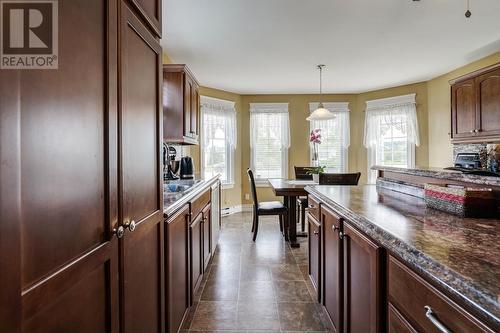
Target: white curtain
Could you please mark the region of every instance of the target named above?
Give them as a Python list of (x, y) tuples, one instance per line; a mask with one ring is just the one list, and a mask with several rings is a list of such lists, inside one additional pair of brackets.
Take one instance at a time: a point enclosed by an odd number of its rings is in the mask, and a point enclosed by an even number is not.
[(375, 146), (380, 135), (380, 128), (379, 124), (384, 117), (402, 116), (406, 118), (406, 130), (408, 142), (418, 146), (420, 145), (419, 133), (416, 107), (415, 94), (409, 94), (411, 95), (406, 95), (389, 98), (370, 101), (367, 101), (367, 105), (365, 117), (364, 146), (368, 148)]
[(282, 147), (286, 149), (290, 147), (289, 115), (288, 110), (288, 103), (250, 103), (250, 146), (253, 147), (256, 141), (259, 130), (259, 124), (267, 123), (275, 128), (278, 133)]
[(368, 184), (375, 184), (377, 172), (370, 168), (377, 164), (382, 164), (381, 160), (383, 156), (377, 156), (382, 148), (381, 143), (381, 138), (388, 132), (388, 125), (394, 133), (394, 131), (406, 137), (407, 146), (406, 167), (415, 167), (415, 146), (420, 146), (419, 130), (416, 109), (415, 94), (399, 96), (389, 98), (367, 101), (365, 117), (364, 140), (364, 145), (368, 150)]
[[(227, 142), (233, 150), (236, 149), (237, 143), (237, 135), (236, 118), (235, 103), (230, 101), (222, 100), (204, 96), (201, 96), (201, 109), (204, 119), (210, 120), (203, 123), (203, 133), (209, 133), (213, 132), (206, 126), (217, 126), (217, 124), (221, 124), (225, 129), (225, 138)], [(207, 135), (203, 135), (204, 145), (207, 146), (209, 137)]]

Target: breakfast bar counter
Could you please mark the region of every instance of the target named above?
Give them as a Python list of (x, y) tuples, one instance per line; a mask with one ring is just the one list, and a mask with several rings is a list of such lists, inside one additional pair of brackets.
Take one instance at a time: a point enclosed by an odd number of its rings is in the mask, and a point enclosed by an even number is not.
[(351, 224), (387, 250), (427, 280), (470, 309), (480, 318), (495, 328), (500, 327), (500, 219), (488, 219), (463, 218), (427, 208), (424, 201), (420, 198), (380, 188), (373, 185), (351, 187), (343, 186), (309, 186), (305, 188), (309, 194), (320, 199), (322, 203), (344, 217)]

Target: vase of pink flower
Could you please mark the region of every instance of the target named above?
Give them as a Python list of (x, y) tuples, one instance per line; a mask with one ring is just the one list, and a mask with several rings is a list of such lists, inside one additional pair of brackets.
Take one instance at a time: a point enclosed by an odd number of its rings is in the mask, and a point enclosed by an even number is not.
[(311, 131), (309, 140), (312, 145), (313, 152), (312, 155), (312, 162), (313, 166), (317, 167), (319, 165), (318, 156), (318, 145), (321, 144), (321, 129), (318, 128)]

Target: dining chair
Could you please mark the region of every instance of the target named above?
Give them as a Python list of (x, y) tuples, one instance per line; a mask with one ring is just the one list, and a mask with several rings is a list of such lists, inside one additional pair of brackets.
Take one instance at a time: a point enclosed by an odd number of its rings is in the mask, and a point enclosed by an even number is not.
[(253, 173), (251, 169), (247, 169), (247, 173), (249, 178), (253, 202), (253, 225), (252, 223), (253, 241), (255, 242), (257, 236), (259, 223), (259, 216), (266, 216), (279, 215), (279, 220), (280, 230), (285, 236), (285, 240), (288, 240), (288, 214), (288, 208), (279, 201), (258, 202), (255, 181)]
[(356, 173), (319, 173), (319, 185), (358, 185), (358, 183), (361, 175), (360, 171)]
[[(307, 196), (303, 197), (297, 197), (297, 221), (300, 221), (301, 225), (301, 231), (304, 232), (305, 230), (305, 216), (306, 208), (308, 205), (308, 197)], [(310, 167), (306, 167), (294, 166), (295, 176), (295, 180), (312, 180), (313, 178), (312, 174), (307, 174), (307, 172)]]

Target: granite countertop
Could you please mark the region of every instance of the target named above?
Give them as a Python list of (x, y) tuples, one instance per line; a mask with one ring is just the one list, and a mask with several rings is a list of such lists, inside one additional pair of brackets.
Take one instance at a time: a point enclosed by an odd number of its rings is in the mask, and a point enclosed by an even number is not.
[(170, 216), (176, 211), (191, 200), (211, 186), (217, 181), (219, 180), (221, 175), (218, 174), (210, 178), (205, 178), (197, 176), (195, 178), (196, 183), (186, 192), (181, 192), (175, 193), (169, 192), (165, 190), (166, 183), (164, 183), (164, 192), (163, 199), (164, 207), (163, 209), (164, 217)]
[(421, 274), (476, 311), (477, 315), (495, 328), (500, 328), (500, 220), (486, 219), (462, 218), (427, 208), (423, 199), (379, 188), (373, 185), (351, 187), (347, 186), (308, 186), (305, 190), (321, 199), (326, 205), (330, 206), (355, 226), (391, 252), (395, 254)]
[(382, 166), (373, 166), (372, 169), (405, 174), (417, 176), (451, 180), (481, 185), (496, 186), (500, 186), (500, 177), (477, 175), (465, 173), (460, 171), (441, 169), (443, 168), (427, 168), (423, 167), (409, 168), (394, 167)]

